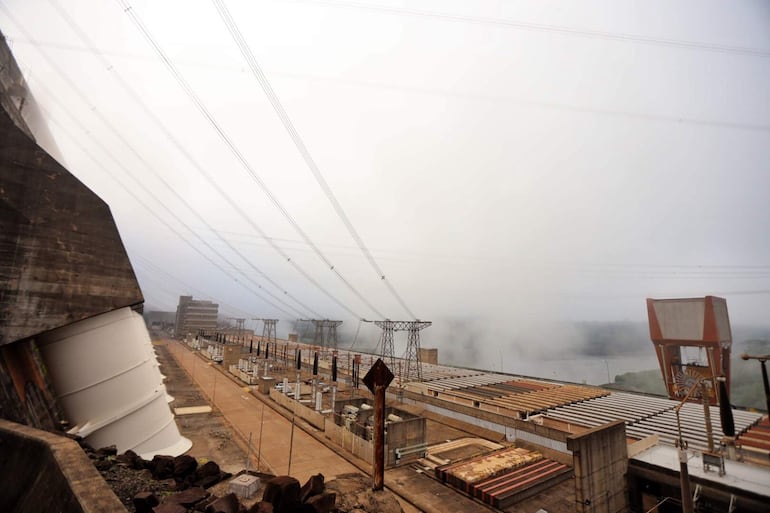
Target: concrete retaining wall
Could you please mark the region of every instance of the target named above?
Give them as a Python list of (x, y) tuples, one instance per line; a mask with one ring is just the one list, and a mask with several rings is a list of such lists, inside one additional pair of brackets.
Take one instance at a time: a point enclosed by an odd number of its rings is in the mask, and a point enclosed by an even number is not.
[[(331, 418), (326, 422), (325, 436), (335, 443), (359, 458), (369, 463), (373, 463), (373, 444), (341, 426), (337, 426)], [(388, 448), (386, 444), (385, 450), (386, 456), (388, 453)]]
[(322, 414), (297, 402), (291, 396), (287, 396), (274, 388), (271, 388), (269, 392), (269, 397), (275, 402), (293, 412), (299, 417), (318, 429), (323, 430), (325, 429), (325, 416)]
[(0, 487), (0, 511), (24, 513), (128, 513), (77, 443), (65, 437), (0, 419), (0, 475), (3, 481)]

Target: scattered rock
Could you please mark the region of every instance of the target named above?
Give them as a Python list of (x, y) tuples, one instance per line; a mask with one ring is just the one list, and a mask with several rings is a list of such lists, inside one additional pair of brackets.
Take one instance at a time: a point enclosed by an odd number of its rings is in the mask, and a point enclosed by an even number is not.
[(212, 502), (206, 508), (204, 513), (239, 513), (245, 510), (240, 503), (237, 497), (234, 493), (230, 493)]
[(314, 513), (329, 513), (334, 510), (336, 503), (336, 493), (322, 493), (320, 494), (312, 495), (306, 502), (306, 504), (312, 507)]
[(301, 504), (300, 497), (300, 488), (299, 481), (290, 476), (278, 476), (266, 482), (263, 494), (263, 501), (271, 503), (275, 513), (293, 513), (295, 508)]
[(99, 457), (117, 456), (117, 448), (114, 444), (110, 446), (104, 447), (97, 450), (96, 453)]
[(153, 513), (187, 513), (187, 509), (185, 507), (175, 503), (164, 503), (152, 509)]
[(173, 494), (166, 498), (164, 502), (174, 502), (189, 508), (209, 497), (211, 494), (203, 488), (195, 487), (193, 488), (189, 488), (183, 491)]
[(159, 501), (156, 495), (151, 492), (144, 491), (140, 492), (133, 497), (133, 503), (136, 513), (151, 513), (153, 508), (159, 505)]
[(139, 470), (146, 468), (148, 462), (139, 456), (134, 452), (128, 449), (126, 452), (120, 455), (116, 456), (116, 460), (132, 469)]
[(109, 469), (113, 466), (113, 462), (108, 459), (99, 459), (94, 461), (94, 466), (100, 471), (105, 471)]
[(173, 476), (183, 478), (194, 473), (198, 465), (197, 461), (194, 457), (187, 455), (181, 455), (173, 459)]
[(207, 488), (231, 476), (231, 474), (222, 472), (218, 464), (212, 461), (209, 461), (202, 465), (195, 470), (193, 480), (193, 484), (200, 487)]
[(323, 492), (324, 488), (324, 478), (323, 474), (319, 474), (311, 476), (309, 480), (302, 486), (300, 496), (300, 502), (306, 502), (310, 496), (319, 494)]
[(156, 454), (148, 465), (153, 477), (159, 480), (172, 478), (174, 474), (174, 458), (170, 456), (157, 455)]
[(271, 504), (267, 502), (261, 501), (256, 503), (252, 507), (248, 509), (247, 513), (275, 513)]

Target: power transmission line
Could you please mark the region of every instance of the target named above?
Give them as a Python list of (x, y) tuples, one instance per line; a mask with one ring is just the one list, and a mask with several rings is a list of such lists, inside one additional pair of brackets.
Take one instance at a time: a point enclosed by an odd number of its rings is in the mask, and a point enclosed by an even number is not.
[[(105, 148), (97, 142), (102, 149), (123, 171), (128, 176), (149, 196), (155, 200), (156, 204), (160, 204), (179, 224), (183, 226), (207, 248), (241, 274), (244, 278), (279, 302), (299, 313), (300, 311), (288, 304), (283, 300), (264, 288), (243, 272), (196, 233), (147, 187), (139, 180), (117, 159)], [(72, 79), (63, 72), (56, 62), (40, 49), (36, 47), (38, 51), (55, 72), (64, 80), (80, 99), (101, 121), (146, 167), (150, 168), (149, 164), (115, 128), (106, 118), (88, 99)], [(41, 81), (38, 86), (46, 92), (52, 102), (57, 103), (62, 110), (88, 135), (95, 141), (92, 135), (72, 113), (58, 101), (57, 96), (45, 87)], [(14, 24), (31, 39), (30, 35), (23, 26), (17, 21), (4, 4), (0, 3), (0, 7)], [(271, 302), (255, 291), (248, 289), (254, 294), (264, 301), (290, 316), (293, 316), (289, 312)], [(84, 147), (80, 146), (82, 150), (93, 159)], [(128, 190), (126, 185), (119, 181), (120, 186)], [(199, 253), (213, 263), (213, 261), (198, 250)], [(152, 209), (148, 210), (160, 219), (160, 218)], [(182, 239), (193, 247), (188, 241), (178, 234)], [(140, 203), (145, 204), (134, 195)], [(170, 227), (166, 222), (166, 227)]]
[[(61, 132), (67, 135), (76, 147), (78, 147), (88, 158), (92, 160), (97, 167), (105, 171), (121, 188), (130, 195), (152, 215), (174, 234), (223, 273), (238, 283), (251, 293), (269, 305), (285, 314), (290, 318), (294, 315), (266, 298), (246, 285), (213, 260), (185, 238), (180, 232), (173, 227), (154, 211), (120, 179), (112, 173), (104, 166), (73, 136), (48, 112), (40, 106), (41, 111), (46, 114), (48, 120), (52, 123), (60, 128)], [(120, 163), (107, 150), (102, 147), (102, 151), (106, 153), (114, 162), (120, 166)], [(177, 222), (182, 222), (177, 217)], [(182, 225), (189, 229), (183, 222)], [(125, 173), (128, 171), (123, 168)]]
[[(723, 129), (757, 131), (766, 132), (770, 131), (770, 126), (763, 124), (727, 121), (712, 119), (702, 119), (676, 115), (650, 114), (605, 108), (589, 107), (565, 103), (541, 101), (506, 96), (458, 92), (446, 89), (410, 86), (370, 81), (348, 79), (342, 80), (304, 74), (286, 73), (275, 73), (276, 76), (283, 76), (295, 79), (299, 78), (325, 82), (348, 84), (359, 87), (382, 89), (407, 93), (456, 98), (473, 101), (513, 103), (536, 108), (557, 110), (585, 114), (593, 114), (610, 117), (617, 117), (655, 122), (660, 122), (714, 127)], [(38, 45), (72, 51), (89, 52), (87, 48), (51, 42), (42, 43), (37, 41)], [(246, 71), (241, 68), (222, 66), (213, 66), (202, 63), (188, 63), (189, 65), (218, 70), (224, 69)], [(149, 57), (113, 52), (102, 52), (124, 58), (132, 58), (144, 60), (153, 60)], [(28, 39), (13, 38), (6, 39), (26, 43), (31, 43)]]
[(436, 19), (449, 22), (456, 22), (495, 26), (505, 28), (541, 32), (556, 33), (568, 36), (573, 36), (622, 42), (630, 42), (685, 49), (708, 51), (752, 57), (766, 58), (770, 57), (770, 50), (758, 48), (744, 47), (647, 36), (627, 33), (582, 29), (571, 27), (532, 23), (505, 19), (444, 13), (424, 10), (384, 6), (372, 4), (361, 4), (339, 0), (291, 0), (300, 3), (313, 3), (356, 10), (364, 10), (385, 14), (416, 17), (426, 19)]
[[(46, 54), (36, 47), (53, 68), (70, 86), (78, 95), (84, 103), (90, 107), (92, 111), (96, 113), (105, 125), (107, 125), (124, 144), (149, 168), (149, 166), (133, 147), (121, 136), (95, 107), (91, 105), (89, 101), (76, 85), (72, 81)], [(209, 181), (229, 202), (261, 235), (266, 236), (266, 234), (254, 224), (242, 210), (238, 208), (230, 198), (219, 186), (202, 168), (176, 140), (175, 138), (169, 137), (188, 158), (198, 170), (202, 172)], [(264, 290), (264, 288), (248, 276), (203, 239), (185, 223), (175, 215), (172, 211), (156, 198), (157, 202), (164, 206), (167, 211), (194, 236), (203, 244), (229, 265), (233, 269), (240, 273), (247, 280), (251, 282), (259, 288)], [(335, 298), (294, 262), (291, 262), (291, 258), (278, 248), (279, 252), (298, 269), (303, 276), (344, 309), (355, 317), (360, 318), (359, 315)], [(295, 314), (290, 314), (284, 309), (279, 307), (279, 310), (285, 313), (290, 317), (296, 317), (297, 313), (301, 316), (307, 315), (290, 305), (270, 292), (266, 290), (264, 291), (273, 297), (278, 301), (295, 311)], [(120, 162), (113, 158), (118, 166), (124, 169), (124, 172), (129, 176), (152, 197), (156, 196), (150, 191), (129, 172)], [(1, 3), (0, 7), (4, 10), (8, 16), (34, 45), (34, 41), (19, 23), (13, 17)], [(182, 239), (211, 263), (215, 265), (224, 272), (226, 271), (185, 239)], [(267, 301), (260, 295), (247, 287), (246, 288), (251, 292), (275, 307), (274, 303)], [(137, 100), (146, 112), (152, 112), (141, 100)], [(170, 133), (161, 123), (157, 122), (166, 135), (170, 136)], [(74, 116), (65, 108), (60, 105), (61, 108), (67, 112), (69, 116), (79, 124)], [(246, 286), (229, 273), (225, 273), (244, 287)], [(57, 97), (49, 92), (48, 95), (52, 100)], [(302, 303), (295, 299), (300, 304), (309, 311), (314, 311), (308, 307), (305, 307)], [(172, 188), (161, 178), (163, 182), (168, 188), (174, 192)], [(81, 125), (82, 130), (90, 135), (90, 132)], [(197, 213), (188, 205), (192, 212), (197, 215)], [(215, 234), (219, 232), (210, 227)], [(151, 117), (157, 120), (157, 116), (151, 115)], [(104, 152), (109, 154), (108, 150), (103, 148)], [(137, 99), (135, 92), (132, 96)], [(156, 217), (160, 218), (156, 213)], [(125, 188), (126, 186), (120, 185)]]
[[(111, 75), (128, 95), (140, 106), (143, 111), (198, 171), (206, 177), (209, 181), (230, 203), (234, 203), (224, 192), (214, 180), (210, 178), (203, 168), (192, 156), (138, 95), (115, 70), (111, 64), (97, 49), (90, 39), (70, 17), (67, 13), (55, 0), (49, 1), (73, 31), (86, 45), (108, 71), (112, 71)], [(318, 315), (314, 310), (292, 295), (261, 270), (228, 241), (195, 210), (192, 205), (167, 182), (164, 177), (153, 168), (128, 142), (121, 138), (122, 141), (156, 178), (202, 223), (261, 277), (299, 305), (306, 311)], [(273, 298), (290, 308), (294, 308), (268, 291), (265, 291)], [(262, 288), (260, 284), (254, 283), (257, 287)], [(75, 85), (70, 83), (71, 88)], [(102, 117), (103, 122), (107, 123)]]
[[(350, 291), (354, 293), (367, 307), (378, 315), (383, 316), (335, 267), (312, 241), (269, 189), (233, 142), (180, 73), (131, 6), (126, 0), (116, 0), (123, 10), (154, 50), (177, 82), (197, 108), (199, 112), (209, 123), (244, 169), (260, 187), (265, 194), (298, 233), (314, 250), (316, 254)], [(354, 316), (361, 318), (335, 298), (330, 296), (336, 302)], [(277, 249), (289, 262), (294, 262), (283, 251), (276, 247)], [(307, 274), (302, 271), (306, 278), (311, 279)], [(297, 267), (296, 263), (292, 264)]]
[(181, 285), (185, 291), (196, 294), (201, 297), (210, 299), (226, 309), (231, 313), (243, 316), (251, 316), (252, 314), (242, 309), (227, 303), (202, 290), (190, 285), (186, 282), (175, 276), (154, 263), (149, 259), (139, 254), (134, 254), (138, 259), (138, 264), (153, 273), (164, 275), (165, 277), (174, 281)]
[(389, 280), (374, 258), (331, 189), (273, 89), (250, 48), (226, 6), (222, 0), (212, 0), (222, 20), (252, 72), (295, 146), (313, 175), (322, 191), (329, 201), (351, 236), (379, 278), (386, 286), (391, 294), (411, 317), (417, 319), (415, 315)]

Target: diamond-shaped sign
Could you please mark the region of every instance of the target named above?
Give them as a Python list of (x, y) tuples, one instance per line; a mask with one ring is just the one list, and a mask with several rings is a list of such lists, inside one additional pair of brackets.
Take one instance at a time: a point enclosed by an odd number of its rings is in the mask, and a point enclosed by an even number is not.
[(374, 395), (376, 387), (380, 386), (386, 388), (391, 383), (394, 378), (393, 374), (384, 362), (379, 357), (364, 377), (363, 382)]

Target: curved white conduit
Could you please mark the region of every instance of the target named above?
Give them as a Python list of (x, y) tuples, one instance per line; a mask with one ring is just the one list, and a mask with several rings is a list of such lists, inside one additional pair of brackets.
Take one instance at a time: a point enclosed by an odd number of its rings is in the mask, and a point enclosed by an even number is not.
[(81, 436), (93, 447), (116, 445), (119, 452), (133, 450), (147, 460), (157, 454), (178, 455), (188, 450), (193, 443), (180, 435), (168, 405), (169, 401), (153, 348), (142, 317), (127, 307), (69, 325), (39, 336), (39, 345), (42, 358), (50, 374), (53, 387), (66, 418), (74, 426), (69, 432)]

